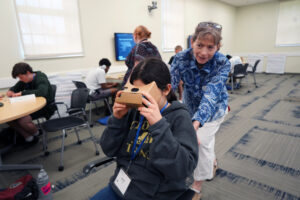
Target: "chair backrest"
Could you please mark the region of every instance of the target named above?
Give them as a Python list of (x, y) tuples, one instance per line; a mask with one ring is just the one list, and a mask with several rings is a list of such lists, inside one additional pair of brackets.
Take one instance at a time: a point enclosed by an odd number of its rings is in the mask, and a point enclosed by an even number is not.
[(53, 84), (51, 84), (52, 91), (52, 95), (54, 98), (54, 102), (55, 100), (56, 93), (57, 89), (57, 86)]
[(243, 66), (246, 70), (246, 74), (247, 73), (247, 69), (249, 65), (249, 63), (244, 63)]
[(58, 115), (60, 118), (60, 114), (57, 106), (55, 103), (55, 99), (57, 90), (57, 86), (53, 84), (51, 84), (52, 91), (53, 101), (52, 103), (51, 101), (51, 105), (50, 105), (53, 111), (53, 113), (50, 117), (55, 113), (56, 110)]
[(257, 60), (256, 61), (253, 67), (252, 71), (254, 74), (257, 68), (258, 63), (259, 65), (260, 60), (261, 59)]
[(234, 66), (233, 75), (233, 76), (240, 75), (246, 75), (248, 64), (245, 68), (245, 65), (241, 64), (238, 64)]
[(73, 90), (71, 96), (71, 103), (70, 108), (81, 108), (85, 109), (89, 94), (89, 90), (86, 88), (80, 88)]
[(86, 84), (84, 82), (78, 81), (72, 81), (76, 87), (77, 88), (87, 88)]
[[(52, 93), (53, 99), (53, 101), (47, 102), (47, 105), (45, 107), (46, 111), (44, 112), (38, 112), (33, 114), (32, 117), (34, 119), (45, 118), (46, 120), (50, 119), (54, 114), (56, 110), (57, 111), (59, 116), (60, 116), (57, 105), (55, 103), (55, 97), (57, 88), (56, 85), (51, 84)], [(39, 124), (39, 121), (38, 122)]]

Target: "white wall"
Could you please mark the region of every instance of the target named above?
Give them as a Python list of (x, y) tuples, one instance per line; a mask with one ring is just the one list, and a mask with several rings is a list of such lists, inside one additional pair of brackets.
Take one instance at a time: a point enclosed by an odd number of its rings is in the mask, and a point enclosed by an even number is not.
[(7, 0), (4, 0), (0, 1), (0, 22), (1, 26), (0, 45), (0, 62), (1, 72), (0, 77), (5, 77), (10, 76), (12, 66), (18, 61), (21, 59), (21, 55), (19, 49), (19, 45), (17, 32), (16, 25), (16, 16), (14, 10), (13, 1)]
[[(128, 1), (116, 0), (79, 0), (79, 2), (82, 37), (84, 48), (85, 57), (35, 60), (25, 60), (36, 70), (41, 70), (47, 73), (86, 69), (93, 67), (98, 65), (98, 60), (102, 57), (108, 57), (113, 63), (113, 68), (117, 68), (124, 65), (124, 61), (115, 61), (113, 37), (113, 32), (133, 32), (134, 28), (141, 24), (147, 26), (152, 33), (151, 41), (158, 47), (165, 62), (174, 54), (161, 52), (161, 2), (158, 0), (158, 9), (153, 10), (150, 15), (146, 7), (151, 4), (151, 0), (132, 0)], [(246, 54), (249, 53), (276, 52), (280, 53), (285, 52), (295, 53), (300, 52), (300, 47), (275, 47), (275, 36), (279, 4), (277, 2), (237, 8), (215, 0), (185, 0), (185, 30), (186, 40), (188, 35), (192, 34), (197, 24), (201, 21), (214, 21), (222, 24), (223, 28), (222, 34), (223, 38), (221, 51), (225, 54), (237, 52)], [(16, 17), (13, 0), (0, 0), (0, 22), (1, 26), (0, 49), (0, 62), (1, 70), (0, 79), (4, 77), (10, 77), (12, 67), (16, 62), (24, 61), (21, 56), (21, 48), (17, 32)], [(286, 72), (295, 72), (299, 73), (299, 57), (287, 57)]]
[[(152, 33), (151, 41), (158, 47), (165, 62), (174, 54), (161, 52), (161, 2), (158, 0), (158, 9), (153, 10), (149, 15), (147, 8), (150, 4), (152, 0), (132, 0), (128, 1), (112, 0), (107, 1), (99, 0), (79, 0), (80, 15), (82, 36), (85, 57), (33, 60), (25, 60), (36, 70), (40, 70), (47, 73), (51, 73), (63, 71), (87, 69), (98, 65), (98, 62), (101, 57), (108, 57), (113, 63), (113, 67), (125, 65), (123, 61), (115, 61), (113, 37), (113, 32), (133, 32), (134, 28), (139, 25), (145, 25)], [(200, 21), (207, 20), (216, 21), (224, 25), (224, 49), (230, 49), (232, 45), (233, 37), (230, 31), (234, 26), (235, 16), (235, 8), (214, 0), (185, 0), (185, 22), (186, 26), (185, 29), (186, 37), (193, 32), (195, 27)], [(0, 77), (10, 77), (12, 67), (16, 62), (24, 61), (21, 56), (21, 48), (17, 32), (16, 16), (14, 8), (13, 0), (0, 0), (0, 22), (2, 31), (0, 39), (0, 56), (1, 72)]]
[(196, 25), (202, 21), (211, 21), (219, 23), (223, 26), (222, 33), (223, 40), (222, 41), (222, 46), (220, 51), (225, 53), (226, 52), (233, 48), (233, 42), (235, 33), (232, 31), (235, 27), (236, 15), (236, 8), (221, 2), (212, 0), (185, 0), (185, 29), (186, 37), (194, 33)]
[[(286, 55), (285, 72), (292, 73), (300, 73), (300, 47), (283, 47), (275, 46), (276, 39), (277, 23), (279, 11), (279, 2), (275, 1), (275, 2), (260, 4), (238, 8), (236, 14), (236, 22), (234, 31), (235, 33), (234, 47), (231, 53), (241, 55), (253, 54), (264, 55), (266, 60), (267, 55), (274, 54)], [(266, 61), (264, 64), (264, 69), (266, 66)]]
[[(135, 0), (127, 1), (111, 0), (107, 1), (93, 0), (79, 0), (80, 15), (82, 36), (84, 51), (85, 56), (81, 57), (35, 60), (25, 60), (36, 70), (41, 70), (48, 73), (88, 68), (98, 65), (99, 58), (106, 57), (113, 61), (113, 67), (120, 65), (124, 65), (124, 61), (117, 62), (115, 59), (113, 36), (113, 32), (132, 32), (136, 26), (142, 24), (149, 28), (152, 33), (151, 41), (159, 47), (161, 43), (160, 30), (160, 9), (155, 10), (150, 14), (148, 14), (147, 6), (150, 5), (150, 1), (145, 1)], [(11, 72), (12, 67), (16, 62), (24, 61), (21, 56), (21, 48), (17, 32), (16, 17), (13, 0), (0, 0), (0, 22), (2, 31), (0, 39), (0, 56), (1, 72), (0, 77), (9, 77)]]

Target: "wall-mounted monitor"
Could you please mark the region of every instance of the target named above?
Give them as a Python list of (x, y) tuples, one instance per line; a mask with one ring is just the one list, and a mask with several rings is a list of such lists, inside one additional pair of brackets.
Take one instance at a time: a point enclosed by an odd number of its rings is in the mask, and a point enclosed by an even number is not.
[(133, 47), (135, 46), (135, 43), (133, 38), (133, 34), (131, 33), (114, 33), (115, 49), (116, 60), (119, 61), (125, 60), (128, 55)]
[(187, 39), (187, 48), (191, 48), (191, 41), (192, 35), (189, 35)]

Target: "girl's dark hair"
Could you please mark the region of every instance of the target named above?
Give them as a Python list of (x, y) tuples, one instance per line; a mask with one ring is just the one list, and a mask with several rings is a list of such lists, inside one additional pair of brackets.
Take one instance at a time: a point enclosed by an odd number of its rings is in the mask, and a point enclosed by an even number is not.
[(28, 70), (31, 73), (33, 73), (33, 71), (29, 64), (22, 62), (15, 64), (12, 71), (12, 77), (15, 78), (19, 75), (23, 74), (23, 75), (27, 73)]
[[(135, 80), (141, 80), (144, 84), (148, 84), (152, 82), (153, 81), (155, 81), (159, 89), (163, 91), (166, 89), (167, 85), (171, 83), (171, 76), (169, 70), (167, 66), (162, 60), (155, 58), (146, 58), (146, 59), (138, 63), (134, 68), (130, 77), (130, 82), (132, 85)], [(177, 98), (172, 89), (171, 89), (167, 97), (168, 102), (171, 102), (177, 100)]]

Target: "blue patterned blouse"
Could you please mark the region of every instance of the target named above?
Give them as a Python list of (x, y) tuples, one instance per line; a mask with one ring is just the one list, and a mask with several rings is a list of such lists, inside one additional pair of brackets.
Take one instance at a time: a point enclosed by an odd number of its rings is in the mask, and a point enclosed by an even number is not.
[(228, 104), (228, 93), (225, 84), (227, 80), (230, 69), (230, 63), (224, 55), (218, 52), (217, 51), (211, 60), (210, 60), (200, 69), (196, 66), (196, 61), (191, 48), (188, 49), (177, 54), (176, 55), (171, 66), (171, 74), (172, 88), (175, 90), (178, 86), (180, 79), (184, 82), (183, 102), (187, 105), (193, 121), (195, 120), (199, 121), (203, 126), (205, 122), (210, 122), (218, 119), (225, 115)]

